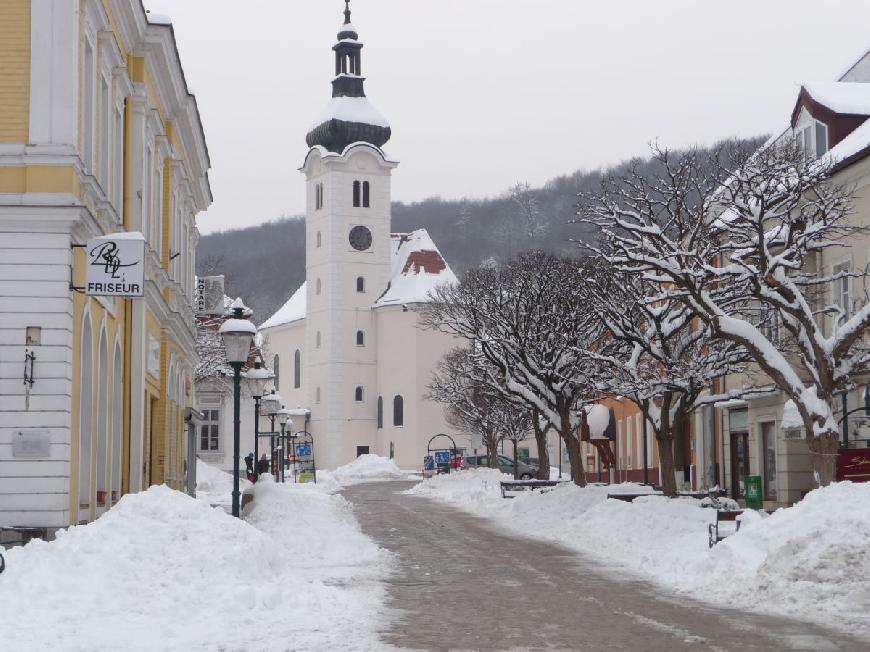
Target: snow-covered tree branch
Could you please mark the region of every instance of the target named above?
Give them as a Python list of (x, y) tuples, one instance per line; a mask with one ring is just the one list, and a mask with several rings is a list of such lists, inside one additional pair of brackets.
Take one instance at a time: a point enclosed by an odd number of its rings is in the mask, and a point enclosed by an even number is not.
[[(826, 160), (807, 160), (802, 153), (791, 147), (769, 146), (749, 156), (737, 148), (726, 147), (707, 157), (694, 153), (676, 157), (661, 149), (654, 152), (661, 173), (650, 178), (633, 171), (622, 177), (605, 178), (599, 191), (580, 195), (579, 221), (596, 225), (600, 238), (591, 248), (617, 269), (658, 285), (663, 296), (680, 301), (702, 321), (713, 337), (744, 347), (758, 366), (796, 405), (804, 423), (819, 479), (824, 485), (832, 480), (840, 430), (833, 409), (834, 398), (870, 367), (866, 332), (870, 322), (870, 304), (831, 307), (824, 296), (836, 279), (822, 264), (828, 250), (846, 247), (863, 229), (849, 221), (852, 210), (851, 192), (832, 183)], [(777, 325), (775, 330), (751, 317), (761, 311)]]
[(593, 358), (588, 354), (588, 347), (600, 336), (601, 326), (592, 314), (584, 308), (584, 287), (577, 275), (581, 273), (581, 263), (575, 259), (534, 252), (521, 256), (502, 267), (486, 267), (469, 271), (460, 285), (439, 287), (432, 302), (422, 309), (421, 321), (423, 325), (468, 340), (475, 354), (485, 358), (488, 364), (480, 366), (490, 376), (487, 386), (503, 388), (505, 393), (540, 414), (562, 437), (570, 456), (573, 476), (576, 483), (585, 486), (585, 476), (577, 431), (578, 424), (577, 405), (580, 399), (594, 391), (595, 373)]

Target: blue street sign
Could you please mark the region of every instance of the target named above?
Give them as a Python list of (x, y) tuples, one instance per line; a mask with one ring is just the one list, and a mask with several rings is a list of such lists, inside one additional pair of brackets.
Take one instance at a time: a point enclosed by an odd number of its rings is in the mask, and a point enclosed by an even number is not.
[(443, 452), (435, 452), (435, 463), (438, 465), (449, 465), (450, 461), (450, 452), (445, 451)]
[(303, 458), (307, 457), (311, 457), (312, 451), (311, 444), (304, 443), (296, 445), (296, 455)]

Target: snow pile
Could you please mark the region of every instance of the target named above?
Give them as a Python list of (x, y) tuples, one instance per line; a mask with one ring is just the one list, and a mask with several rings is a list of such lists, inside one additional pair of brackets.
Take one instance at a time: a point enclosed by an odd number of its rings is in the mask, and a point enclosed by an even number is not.
[(373, 454), (364, 454), (348, 464), (331, 471), (318, 471), (318, 484), (323, 482), (325, 487), (332, 486), (344, 487), (367, 482), (407, 479), (405, 473), (400, 470), (393, 460)]
[(0, 628), (3, 650), (193, 650), (380, 649), (375, 632), (381, 623), (383, 592), (379, 580), (386, 575), (388, 558), (358, 530), (345, 500), (305, 486), (272, 486), (259, 493), (249, 524), (163, 485), (126, 497), (94, 523), (60, 532), (55, 542), (36, 541), (7, 553), (7, 570), (0, 578)]
[(518, 534), (551, 541), (593, 557), (612, 570), (630, 573), (702, 600), (739, 608), (747, 605), (776, 614), (811, 619), (870, 638), (870, 502), (870, 484), (842, 483), (815, 491), (794, 507), (777, 511), (767, 519), (751, 511), (742, 516), (741, 530), (710, 549), (708, 545), (707, 525), (715, 520), (715, 510), (702, 507), (702, 501), (688, 498), (670, 499), (659, 496), (640, 497), (631, 503), (606, 499), (607, 493), (642, 492), (649, 489), (635, 484), (580, 488), (568, 482), (547, 493), (520, 493), (512, 501), (501, 498), (499, 483), (503, 476), (493, 470), (474, 470), (437, 477), (416, 486), (407, 493), (446, 502), (477, 515), (487, 517)]
[[(196, 498), (214, 505), (223, 504), (231, 504), (233, 487), (233, 475), (197, 459), (196, 464)], [(251, 483), (246, 479), (240, 477), (240, 491), (244, 491)]]
[(870, 484), (843, 482), (813, 491), (792, 508), (779, 510), (764, 520), (757, 517), (743, 521), (740, 532), (716, 546), (684, 576), (690, 590), (700, 595), (710, 595), (727, 604), (755, 604), (772, 606), (777, 612), (810, 617), (823, 622), (837, 623), (870, 637)]

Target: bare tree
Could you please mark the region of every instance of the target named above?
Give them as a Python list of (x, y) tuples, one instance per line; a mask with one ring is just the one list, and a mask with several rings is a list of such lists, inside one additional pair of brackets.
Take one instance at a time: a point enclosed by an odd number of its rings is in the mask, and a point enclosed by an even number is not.
[[(616, 268), (658, 284), (663, 294), (684, 302), (708, 327), (712, 336), (743, 346), (763, 372), (795, 403), (804, 424), (818, 482), (825, 485), (833, 481), (840, 429), (832, 406), (836, 395), (847, 390), (870, 365), (870, 352), (865, 334), (870, 324), (870, 303), (844, 309), (824, 304), (824, 291), (842, 274), (826, 274), (819, 264), (822, 253), (833, 248), (844, 247), (865, 229), (848, 222), (853, 210), (850, 192), (830, 182), (830, 162), (808, 160), (793, 147), (768, 146), (748, 157), (737, 148), (725, 148), (712, 155), (688, 154), (677, 158), (662, 150), (654, 151), (660, 174), (650, 177), (633, 170), (621, 177), (606, 177), (599, 192), (581, 194), (580, 220), (598, 226), (602, 245), (598, 252)], [(777, 320), (787, 347), (749, 315), (765, 310)], [(865, 273), (844, 272), (850, 276), (865, 277)]]
[(652, 427), (658, 447), (664, 494), (674, 497), (677, 493), (674, 443), (689, 423), (691, 415), (703, 406), (742, 396), (746, 393), (743, 389), (717, 393), (714, 380), (727, 374), (743, 372), (749, 357), (744, 348), (732, 342), (712, 339), (708, 325), (697, 321), (690, 307), (641, 276), (622, 273), (609, 267), (606, 257), (602, 256), (601, 265), (587, 281), (592, 290), (589, 294), (591, 303), (603, 320), (609, 335), (594, 352), (605, 368), (599, 388), (604, 394), (625, 396), (634, 402)]
[(463, 338), (473, 344), (475, 355), (483, 356), (489, 364), (480, 366), (491, 377), (487, 385), (499, 388), (514, 401), (520, 401), (531, 410), (536, 410), (562, 437), (570, 456), (573, 480), (583, 487), (586, 481), (578, 432), (577, 403), (594, 389), (594, 360), (583, 350), (598, 338), (601, 329), (596, 319), (585, 307), (582, 284), (576, 279), (581, 266), (577, 259), (555, 256), (539, 252), (529, 252), (501, 267), (469, 270), (461, 284), (441, 287), (434, 294), (434, 300), (422, 308), (421, 322), (423, 326)]
[(478, 379), (489, 377), (477, 368), (486, 361), (474, 355), (468, 348), (458, 348), (449, 352), (439, 361), (437, 369), (433, 374), (429, 384), (427, 398), (447, 406), (445, 414), (448, 423), (456, 429), (479, 435), (487, 450), (489, 464), (490, 468), (498, 468), (498, 444), (500, 436), (498, 412), (504, 399)]
[(510, 189), (509, 196), (515, 207), (517, 219), (519, 223), (518, 230), (522, 230), (524, 235), (533, 242), (545, 236), (547, 229), (547, 225), (541, 212), (536, 191), (526, 182), (519, 182)]

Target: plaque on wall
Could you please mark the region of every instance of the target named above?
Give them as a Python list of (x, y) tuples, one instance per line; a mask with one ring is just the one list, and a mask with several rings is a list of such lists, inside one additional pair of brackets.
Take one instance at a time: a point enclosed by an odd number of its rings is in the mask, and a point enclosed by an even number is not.
[(39, 459), (50, 458), (50, 449), (51, 437), (49, 430), (28, 430), (14, 432), (12, 444), (12, 454), (13, 458), (22, 459)]

